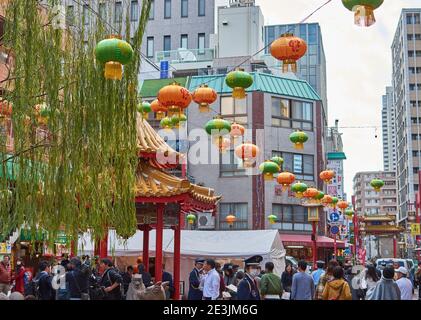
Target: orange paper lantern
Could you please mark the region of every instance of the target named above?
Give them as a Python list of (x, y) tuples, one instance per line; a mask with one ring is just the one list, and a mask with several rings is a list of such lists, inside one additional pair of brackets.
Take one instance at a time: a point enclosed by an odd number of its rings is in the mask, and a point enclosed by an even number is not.
[(194, 91), (192, 95), (193, 101), (197, 103), (199, 106), (199, 111), (202, 112), (210, 112), (209, 105), (213, 103), (217, 100), (217, 94), (215, 90), (211, 88), (210, 88), (206, 85), (202, 85)]
[(155, 99), (151, 104), (150, 106), (153, 112), (156, 113), (156, 119), (158, 120), (162, 120), (165, 116), (165, 114), (168, 110), (168, 108), (167, 108), (160, 103), (158, 99)]
[(335, 172), (332, 170), (326, 170), (322, 172), (321, 172), (319, 176), (325, 183), (330, 183), (331, 181), (335, 176)]
[(176, 82), (173, 83), (162, 88), (158, 93), (158, 99), (161, 104), (168, 109), (168, 111), (173, 113), (180, 112), (189, 106), (192, 100), (192, 96), (188, 90)]
[(243, 162), (243, 166), (246, 167), (251, 167), (253, 164), (260, 151), (260, 149), (255, 145), (249, 142), (240, 145), (235, 149), (235, 153), (237, 157), (241, 159)]
[(289, 66), (291, 66), (291, 71), (295, 73), (297, 72), (296, 62), (302, 57), (304, 56), (307, 50), (307, 46), (306, 42), (302, 39), (291, 34), (288, 33), (283, 35), (272, 43), (270, 46), (270, 52), (273, 57), (279, 60), (283, 61), (283, 72), (289, 72)]
[(277, 178), (277, 182), (281, 185), (282, 185), (284, 192), (295, 180), (295, 175), (289, 172), (280, 172)]

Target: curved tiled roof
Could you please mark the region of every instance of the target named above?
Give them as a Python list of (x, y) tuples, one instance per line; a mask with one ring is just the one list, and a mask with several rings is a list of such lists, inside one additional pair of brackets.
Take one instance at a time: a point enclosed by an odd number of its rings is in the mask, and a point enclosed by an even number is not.
[(156, 197), (168, 197), (187, 194), (192, 198), (206, 204), (215, 205), (222, 197), (214, 195), (214, 190), (192, 184), (188, 181), (171, 175), (163, 171), (153, 167), (148, 163), (143, 160), (140, 160), (136, 177), (136, 189), (135, 191), (136, 197), (145, 197), (149, 198)]
[(137, 117), (137, 124), (136, 128), (137, 132), (137, 141), (138, 151), (142, 153), (155, 153), (159, 152), (177, 155), (177, 158), (180, 157), (180, 154), (169, 146), (166, 143), (163, 138), (159, 136), (157, 132), (151, 127), (149, 123), (138, 114)]

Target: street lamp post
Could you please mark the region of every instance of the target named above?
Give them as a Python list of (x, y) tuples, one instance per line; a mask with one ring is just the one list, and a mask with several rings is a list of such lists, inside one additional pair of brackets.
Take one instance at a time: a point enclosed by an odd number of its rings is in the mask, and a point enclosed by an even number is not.
[(312, 223), (312, 253), (313, 267), (314, 271), (316, 268), (317, 262), (317, 224), (319, 221), (319, 208), (323, 206), (322, 205), (316, 201), (310, 200), (309, 200), (301, 204), (305, 207), (307, 207), (308, 211), (308, 221)]

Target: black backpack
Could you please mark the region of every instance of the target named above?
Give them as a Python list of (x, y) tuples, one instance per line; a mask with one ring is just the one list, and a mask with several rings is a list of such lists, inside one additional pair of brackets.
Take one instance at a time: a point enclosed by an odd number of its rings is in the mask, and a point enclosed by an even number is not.
[(33, 278), (28, 284), (26, 288), (25, 289), (25, 296), (30, 295), (35, 296), (38, 301), (40, 297), (40, 295), (39, 288), (41, 280), (48, 276), (49, 275), (41, 275), (41, 276)]

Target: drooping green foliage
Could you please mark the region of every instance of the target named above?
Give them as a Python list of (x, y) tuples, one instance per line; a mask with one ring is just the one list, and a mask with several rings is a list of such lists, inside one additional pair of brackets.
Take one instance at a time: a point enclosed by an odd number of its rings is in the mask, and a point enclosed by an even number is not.
[[(110, 25), (110, 17), (101, 20), (92, 11), (89, 22), (85, 21), (82, 8), (76, 10), (71, 23), (64, 30), (55, 28), (52, 23), (55, 17), (54, 7), (60, 0), (49, 0), (47, 5), (41, 6), (37, 0), (21, 1), (10, 1), (6, 16), (4, 44), (11, 49), (14, 61), (9, 80), (13, 88), (3, 97), (13, 104), (12, 123), (14, 142), (14, 152), (6, 154), (5, 149), (6, 139), (2, 139), (0, 186), (1, 193), (0, 210), (0, 234), (9, 233), (11, 228), (24, 225), (34, 233), (40, 229), (47, 231), (50, 239), (55, 239), (60, 229), (73, 239), (82, 232), (90, 230), (95, 239), (102, 238), (109, 228), (115, 228), (118, 235), (125, 238), (132, 236), (136, 229), (134, 196), (135, 174), (137, 166), (136, 145), (136, 107), (140, 101), (137, 94), (141, 42), (149, 14), (150, 0), (142, 1), (139, 27), (133, 32), (127, 11), (124, 30), (116, 24)], [(133, 59), (124, 66), (123, 80), (119, 81), (105, 80), (104, 75), (104, 64), (95, 59), (95, 47), (102, 40), (115, 33), (115, 28), (132, 47), (134, 51)], [(12, 178), (7, 173), (7, 163), (13, 162)], [(113, 12), (114, 1), (107, 1), (107, 12)], [(13, 196), (5, 192), (10, 189)]]

